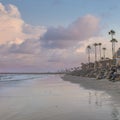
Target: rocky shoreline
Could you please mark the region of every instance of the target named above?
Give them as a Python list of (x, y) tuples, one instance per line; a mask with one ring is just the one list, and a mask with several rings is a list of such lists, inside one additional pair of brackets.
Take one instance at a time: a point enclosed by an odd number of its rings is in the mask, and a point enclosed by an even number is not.
[(86, 77), (100, 79), (108, 79), (110, 81), (114, 81), (112, 82), (119, 81), (120, 81), (120, 71), (118, 67), (114, 66), (110, 67), (112, 68), (104, 68), (100, 69), (102, 68), (92, 69), (83, 69), (70, 71), (66, 74), (76, 76)]

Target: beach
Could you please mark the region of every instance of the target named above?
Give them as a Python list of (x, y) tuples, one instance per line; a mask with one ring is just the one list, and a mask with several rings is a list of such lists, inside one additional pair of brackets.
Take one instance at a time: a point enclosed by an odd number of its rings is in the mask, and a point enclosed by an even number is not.
[(120, 81), (113, 82), (108, 80), (109, 79), (99, 79), (86, 77), (74, 76), (70, 75), (66, 75), (61, 79), (64, 79), (66, 81), (71, 81), (69, 82), (78, 84), (86, 89), (91, 90), (105, 91), (107, 93), (111, 95), (111, 99), (113, 99), (115, 103), (116, 102), (119, 106), (120, 102)]
[[(112, 86), (117, 86), (117, 82), (113, 83), (105, 80), (100, 80), (98, 81), (94, 79), (85, 78), (67, 75), (36, 75), (32, 74), (34, 75), (4, 75), (1, 77), (0, 84), (0, 120), (120, 120), (120, 106), (119, 108), (120, 103), (118, 100), (118, 104), (116, 101), (119, 97), (115, 100), (111, 98), (117, 95), (114, 95), (114, 91), (118, 90)], [(110, 86), (106, 88), (105, 85), (108, 85), (108, 82)], [(108, 92), (112, 93), (113, 92), (113, 96)]]

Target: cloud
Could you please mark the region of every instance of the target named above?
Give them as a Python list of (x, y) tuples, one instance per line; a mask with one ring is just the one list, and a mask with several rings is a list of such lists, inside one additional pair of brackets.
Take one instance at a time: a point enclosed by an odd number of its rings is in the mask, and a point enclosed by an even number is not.
[(43, 47), (50, 48), (64, 48), (73, 46), (77, 44), (79, 43), (77, 42), (83, 41), (90, 38), (90, 37), (95, 36), (99, 33), (100, 29), (99, 18), (96, 17), (92, 15), (88, 15), (81, 17), (67, 27), (66, 28), (64, 27), (56, 27), (58, 28), (52, 27), (48, 28), (47, 31), (41, 39), (41, 40)]
[[(5, 71), (14, 70), (14, 71), (18, 70), (18, 72), (21, 68), (21, 70), (25, 69), (26, 70), (31, 68), (32, 71), (32, 68), (34, 72), (34, 69), (38, 68), (36, 64), (36, 61), (39, 61), (38, 55), (40, 52), (40, 42), (38, 39), (46, 32), (46, 28), (43, 26), (33, 26), (29, 24), (25, 23), (25, 22), (22, 18), (20, 13), (17, 7), (13, 5), (10, 4), (5, 6), (1, 3), (0, 4), (0, 67), (1, 65), (0, 71)], [(32, 67), (35, 66), (34, 68)], [(37, 58), (38, 60), (36, 60)]]
[(9, 48), (9, 53), (20, 54), (36, 54), (40, 53), (40, 42), (37, 40), (31, 39), (29, 39), (24, 42), (18, 45), (16, 44), (12, 44)]
[(6, 6), (6, 7), (2, 4), (0, 2), (0, 44), (4, 44), (9, 43), (11, 44), (14, 43), (18, 44), (23, 42), (25, 40), (29, 38), (31, 39), (32, 38), (38, 38), (45, 32), (45, 28), (44, 27), (36, 26), (36, 27), (25, 23), (23, 19), (22, 20), (21, 15), (19, 11), (16, 6), (12, 5), (11, 4)]
[[(100, 25), (100, 19), (95, 16), (91, 15), (87, 15), (79, 18), (75, 21), (66, 27), (50, 27), (46, 28), (45, 26), (35, 26), (28, 24), (23, 20), (19, 11), (16, 6), (12, 5), (7, 5), (6, 7), (2, 4), (0, 4), (0, 58), (0, 67), (1, 65), (0, 71), (22, 72), (25, 71), (29, 72), (34, 71), (34, 72), (45, 71), (52, 71), (60, 69), (68, 68), (76, 66), (80, 66), (81, 61), (82, 62), (87, 62), (86, 46), (95, 42), (104, 42), (108, 44), (103, 37), (98, 37), (100, 30), (101, 32)], [(92, 54), (93, 58), (93, 62), (94, 60), (94, 53)]]

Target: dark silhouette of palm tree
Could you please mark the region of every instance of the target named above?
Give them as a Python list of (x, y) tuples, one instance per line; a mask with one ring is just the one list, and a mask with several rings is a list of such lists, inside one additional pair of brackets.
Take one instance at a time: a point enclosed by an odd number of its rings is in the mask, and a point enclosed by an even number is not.
[(99, 47), (100, 58), (101, 60), (101, 47), (102, 43), (98, 43)]
[(115, 51), (115, 43), (118, 42), (114, 37), (113, 39), (113, 35), (115, 35), (115, 31), (114, 30), (110, 30), (109, 35), (111, 35), (111, 41), (110, 41), (112, 44), (112, 59), (114, 57)]
[(103, 49), (103, 57), (105, 60), (106, 55), (105, 57), (106, 48), (105, 47), (101, 49)]
[(115, 43), (119, 42), (117, 40), (113, 38), (110, 42), (112, 43), (112, 57), (114, 57), (115, 53)]
[(87, 47), (88, 57), (88, 62), (90, 66), (90, 52), (91, 46), (89, 44)]
[(110, 34), (112, 39), (113, 39), (113, 35), (115, 35), (115, 31), (114, 30), (110, 30), (109, 32), (109, 36)]
[(96, 48), (98, 44), (96, 43), (93, 44), (95, 48), (95, 63), (97, 60), (97, 49)]

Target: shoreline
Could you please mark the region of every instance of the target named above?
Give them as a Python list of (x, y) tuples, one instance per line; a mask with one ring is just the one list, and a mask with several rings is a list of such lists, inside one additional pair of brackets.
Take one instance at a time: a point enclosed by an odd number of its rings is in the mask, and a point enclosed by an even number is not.
[(77, 76), (67, 75), (63, 75), (65, 76), (61, 77), (64, 81), (68, 81), (75, 84), (78, 84), (84, 88), (90, 90), (103, 91), (109, 94), (110, 95), (112, 100), (115, 101), (116, 104), (119, 104), (120, 107), (120, 84), (119, 80), (118, 82), (112, 82), (106, 79), (102, 79), (98, 80), (94, 78), (83, 77)]

